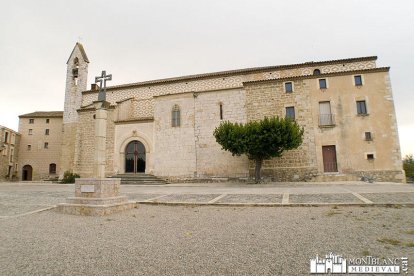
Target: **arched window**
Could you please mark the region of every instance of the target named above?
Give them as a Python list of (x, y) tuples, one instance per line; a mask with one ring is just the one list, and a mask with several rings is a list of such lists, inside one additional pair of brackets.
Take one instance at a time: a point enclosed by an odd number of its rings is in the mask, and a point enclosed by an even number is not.
[(78, 67), (79, 65), (79, 61), (78, 57), (75, 57), (74, 60), (74, 65)]
[(172, 127), (179, 127), (180, 125), (180, 109), (178, 105), (174, 105), (172, 111)]
[(320, 75), (321, 73), (322, 72), (318, 69), (316, 69), (313, 71), (313, 75)]
[(49, 166), (49, 174), (56, 174), (56, 164), (55, 163), (51, 163)]

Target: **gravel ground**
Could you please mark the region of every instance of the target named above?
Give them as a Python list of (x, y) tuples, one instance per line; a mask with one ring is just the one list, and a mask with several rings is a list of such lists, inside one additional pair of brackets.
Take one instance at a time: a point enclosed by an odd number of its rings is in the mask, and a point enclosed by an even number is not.
[(0, 275), (186, 275), (309, 275), (309, 259), (332, 251), (347, 258), (368, 255), (379, 257), (408, 257), (410, 273), (414, 273), (414, 247), (407, 246), (414, 241), (414, 213), (412, 208), (332, 207), (297, 207), (255, 208), (205, 206), (199, 207), (141, 205), (138, 209), (103, 217), (85, 217), (65, 215), (50, 211), (14, 218), (0, 220)]
[(155, 200), (153, 201), (160, 202), (185, 202), (189, 203), (196, 202), (206, 203), (215, 198), (219, 196), (221, 194), (175, 194), (173, 195), (168, 195), (164, 197)]

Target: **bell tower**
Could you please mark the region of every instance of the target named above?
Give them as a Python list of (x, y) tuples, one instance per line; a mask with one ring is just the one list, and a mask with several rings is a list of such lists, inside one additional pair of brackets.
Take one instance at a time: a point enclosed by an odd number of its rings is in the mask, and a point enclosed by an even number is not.
[(63, 121), (63, 134), (62, 145), (61, 166), (60, 177), (62, 177), (65, 171), (73, 171), (77, 128), (78, 122), (78, 115), (77, 110), (81, 107), (82, 97), (82, 91), (85, 91), (87, 87), (87, 78), (89, 61), (82, 44), (78, 42), (74, 47), (67, 62), (66, 84), (65, 95)]

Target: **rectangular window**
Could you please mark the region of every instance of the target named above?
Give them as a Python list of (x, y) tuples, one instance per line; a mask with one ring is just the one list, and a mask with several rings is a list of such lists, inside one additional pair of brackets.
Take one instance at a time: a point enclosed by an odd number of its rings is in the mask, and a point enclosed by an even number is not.
[(367, 154), (367, 160), (374, 160), (375, 158), (374, 154)]
[(44, 144), (44, 148), (47, 149), (49, 148), (49, 146), (48, 142), (45, 142)]
[(332, 113), (331, 114), (331, 109), (330, 102), (319, 102), (319, 126), (334, 126), (334, 117)]
[(372, 140), (372, 136), (371, 132), (365, 132), (365, 140), (367, 141), (371, 141)]
[(29, 124), (34, 124), (34, 119), (29, 119)]
[(27, 145), (27, 150), (30, 151), (31, 149), (31, 145)]
[(28, 131), (28, 135), (32, 135), (33, 133), (33, 129), (29, 129)]
[(357, 114), (360, 115), (365, 115), (367, 114), (366, 101), (364, 100), (362, 101), (358, 101), (356, 102), (357, 108)]
[(8, 137), (9, 133), (7, 132), (5, 132), (4, 141), (4, 143), (7, 143), (8, 141)]
[(45, 135), (49, 135), (49, 129), (45, 129)]
[(46, 124), (49, 124), (50, 120), (51, 119), (46, 119)]
[(223, 120), (223, 104), (220, 103), (220, 120)]
[(10, 163), (14, 162), (13, 161), (14, 149), (11, 149), (10, 154)]
[(362, 76), (360, 75), (356, 75), (355, 77), (354, 75), (354, 80), (355, 86), (361, 86), (363, 85), (362, 80)]
[(295, 111), (294, 107), (286, 107), (286, 114), (285, 118), (289, 118), (293, 120), (295, 120)]
[(290, 93), (293, 92), (293, 83), (291, 82), (286, 82), (285, 85), (285, 91), (286, 93)]
[(319, 79), (319, 85), (320, 89), (327, 89), (327, 84), (326, 79)]

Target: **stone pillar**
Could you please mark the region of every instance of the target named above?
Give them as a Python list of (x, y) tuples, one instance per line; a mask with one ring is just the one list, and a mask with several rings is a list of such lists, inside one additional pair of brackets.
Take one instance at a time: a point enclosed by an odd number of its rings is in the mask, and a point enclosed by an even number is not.
[(95, 122), (95, 145), (94, 168), (94, 177), (100, 179), (105, 178), (106, 154), (106, 141), (107, 119), (108, 114), (107, 108), (109, 107), (109, 103), (104, 101), (93, 102), (96, 109)]
[(95, 122), (95, 144), (94, 167), (94, 178), (77, 178), (75, 184), (75, 197), (67, 198), (66, 203), (62, 203), (58, 205), (58, 210), (63, 213), (81, 215), (101, 216), (137, 207), (137, 202), (128, 201), (127, 197), (119, 195), (121, 180), (120, 178), (105, 178), (106, 152), (107, 109), (109, 108), (110, 103), (105, 101), (98, 101), (93, 103), (96, 109)]

